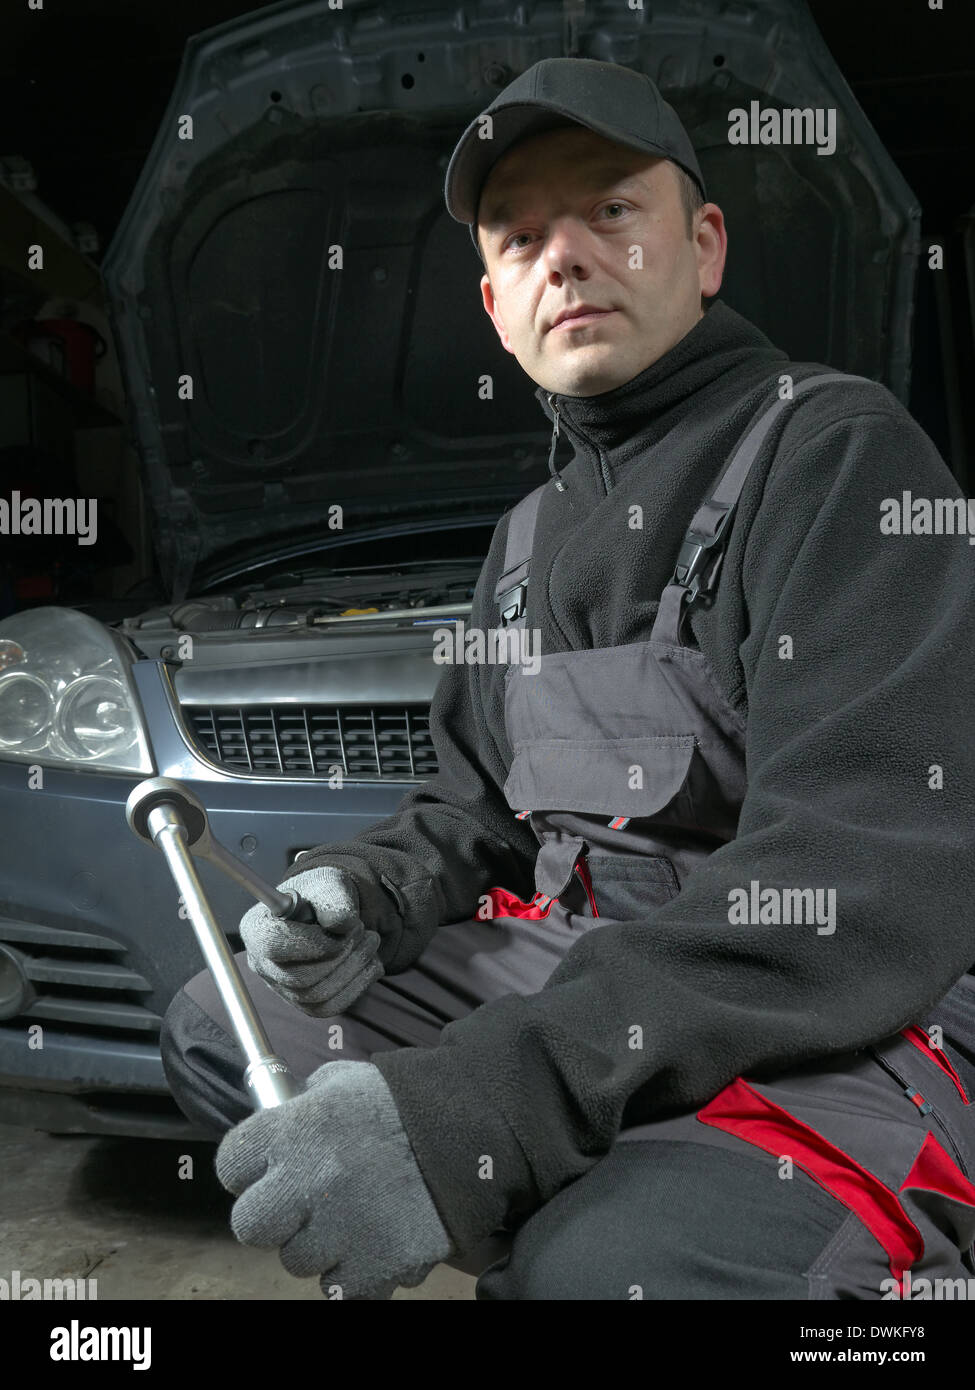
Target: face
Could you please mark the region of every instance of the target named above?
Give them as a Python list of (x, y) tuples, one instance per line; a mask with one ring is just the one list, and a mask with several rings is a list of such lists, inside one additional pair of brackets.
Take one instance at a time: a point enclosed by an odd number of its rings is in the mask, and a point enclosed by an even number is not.
[[(671, 162), (620, 146), (578, 125), (545, 132), (520, 141), (495, 164), (481, 192), (477, 230), (488, 273), (481, 279), (482, 300), (503, 345), (540, 387), (569, 396), (593, 396), (626, 383), (669, 351), (702, 318), (701, 296), (712, 297), (721, 286), (727, 238), (720, 208), (708, 203), (695, 215), (693, 233), (689, 238), (677, 171)], [(599, 312), (556, 323), (558, 316), (583, 304)]]

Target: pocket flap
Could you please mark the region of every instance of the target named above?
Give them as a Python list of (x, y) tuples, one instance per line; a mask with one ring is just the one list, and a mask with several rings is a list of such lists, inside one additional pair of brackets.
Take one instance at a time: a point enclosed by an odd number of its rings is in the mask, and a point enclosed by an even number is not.
[(696, 741), (693, 735), (664, 735), (622, 740), (540, 740), (516, 744), (513, 761), (503, 789), (512, 809), (588, 812), (638, 817), (652, 815), (673, 800), (687, 779)]

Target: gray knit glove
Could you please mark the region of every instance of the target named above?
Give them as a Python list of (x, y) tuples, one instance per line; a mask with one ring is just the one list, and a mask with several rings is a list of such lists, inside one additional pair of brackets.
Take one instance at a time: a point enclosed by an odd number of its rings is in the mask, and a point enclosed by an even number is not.
[(354, 878), (341, 868), (325, 866), (305, 871), (279, 885), (282, 891), (295, 890), (315, 908), (318, 924), (304, 924), (275, 917), (263, 904), (256, 904), (243, 915), (239, 928), (250, 968), (278, 994), (310, 1016), (325, 1017), (343, 1012), (385, 972), (376, 955), (381, 939), (376, 931), (367, 931), (359, 915), (359, 896)]
[(441, 1222), (382, 1073), (372, 1063), (340, 1060), (325, 1063), (309, 1076), (303, 1094), (245, 1119), (223, 1137), (216, 1154), (216, 1173), (223, 1186), (239, 1197), (232, 1207), (231, 1227), (239, 1242), (262, 1248), (278, 1247), (285, 1271), (299, 1278), (319, 1275), (322, 1292), (329, 1298), (388, 1299), (397, 1286), (413, 1287), (422, 1282), (436, 1264), (456, 1253)]

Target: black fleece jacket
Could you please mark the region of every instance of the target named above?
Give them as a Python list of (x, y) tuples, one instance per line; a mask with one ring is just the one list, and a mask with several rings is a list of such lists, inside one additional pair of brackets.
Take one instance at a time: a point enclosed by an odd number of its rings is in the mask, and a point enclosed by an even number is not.
[[(747, 718), (747, 792), (736, 835), (686, 877), (678, 897), (639, 920), (598, 927), (580, 936), (540, 993), (501, 998), (446, 1027), (434, 1049), (405, 1048), (375, 1054), (442, 1219), (459, 1251), (530, 1214), (606, 1154), (620, 1128), (704, 1103), (739, 1074), (861, 1048), (923, 1015), (975, 961), (975, 751), (969, 720), (975, 703), (975, 554), (964, 535), (883, 535), (880, 505), (886, 498), (963, 496), (930, 440), (885, 387), (855, 382), (815, 388), (784, 410), (752, 467), (735, 517), (713, 608), (692, 611), (691, 628), (729, 702)], [(830, 367), (791, 363), (751, 323), (719, 301), (662, 359), (621, 387), (590, 398), (557, 396), (561, 432), (575, 452), (541, 502), (526, 613), (545, 653), (645, 641), (687, 527), (750, 421), (775, 399), (783, 372), (798, 380)], [(318, 847), (300, 865), (340, 864), (356, 874), (364, 916), (381, 934), (380, 957), (390, 975), (414, 963), (441, 924), (471, 918), (480, 894), (499, 884), (530, 898), (537, 842), (527, 823), (516, 821), (501, 792), (512, 757), (503, 720), (503, 666), (445, 666), (430, 719), (440, 774), (408, 794), (395, 815), (351, 841)], [(836, 928), (729, 925), (729, 892), (760, 884), (836, 889)], [(497, 627), (493, 593), (504, 555), (508, 518), (501, 518), (475, 592), (470, 626)], [(643, 1025), (643, 1049), (628, 1046), (633, 1023)], [(627, 524), (634, 503), (643, 506), (643, 530)], [(792, 636), (793, 659), (780, 658), (780, 638)], [(493, 1180), (480, 1177), (484, 1154), (493, 1157)], [(535, 395), (551, 420), (547, 393)]]

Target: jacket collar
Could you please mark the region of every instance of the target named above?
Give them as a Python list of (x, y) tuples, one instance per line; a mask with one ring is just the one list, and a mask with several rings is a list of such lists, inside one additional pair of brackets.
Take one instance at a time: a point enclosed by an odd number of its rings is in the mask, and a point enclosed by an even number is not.
[(757, 366), (757, 377), (771, 373), (778, 364), (789, 360), (760, 330), (720, 300), (713, 300), (700, 320), (666, 354), (623, 385), (591, 397), (578, 397), (549, 392), (539, 385), (534, 393), (553, 426), (549, 465), (560, 491), (571, 487), (572, 468), (567, 481), (561, 479), (554, 460), (560, 436), (567, 438), (575, 453), (571, 462), (589, 473), (594, 470), (602, 492), (610, 490), (631, 460), (664, 437), (688, 399), (744, 366)]

